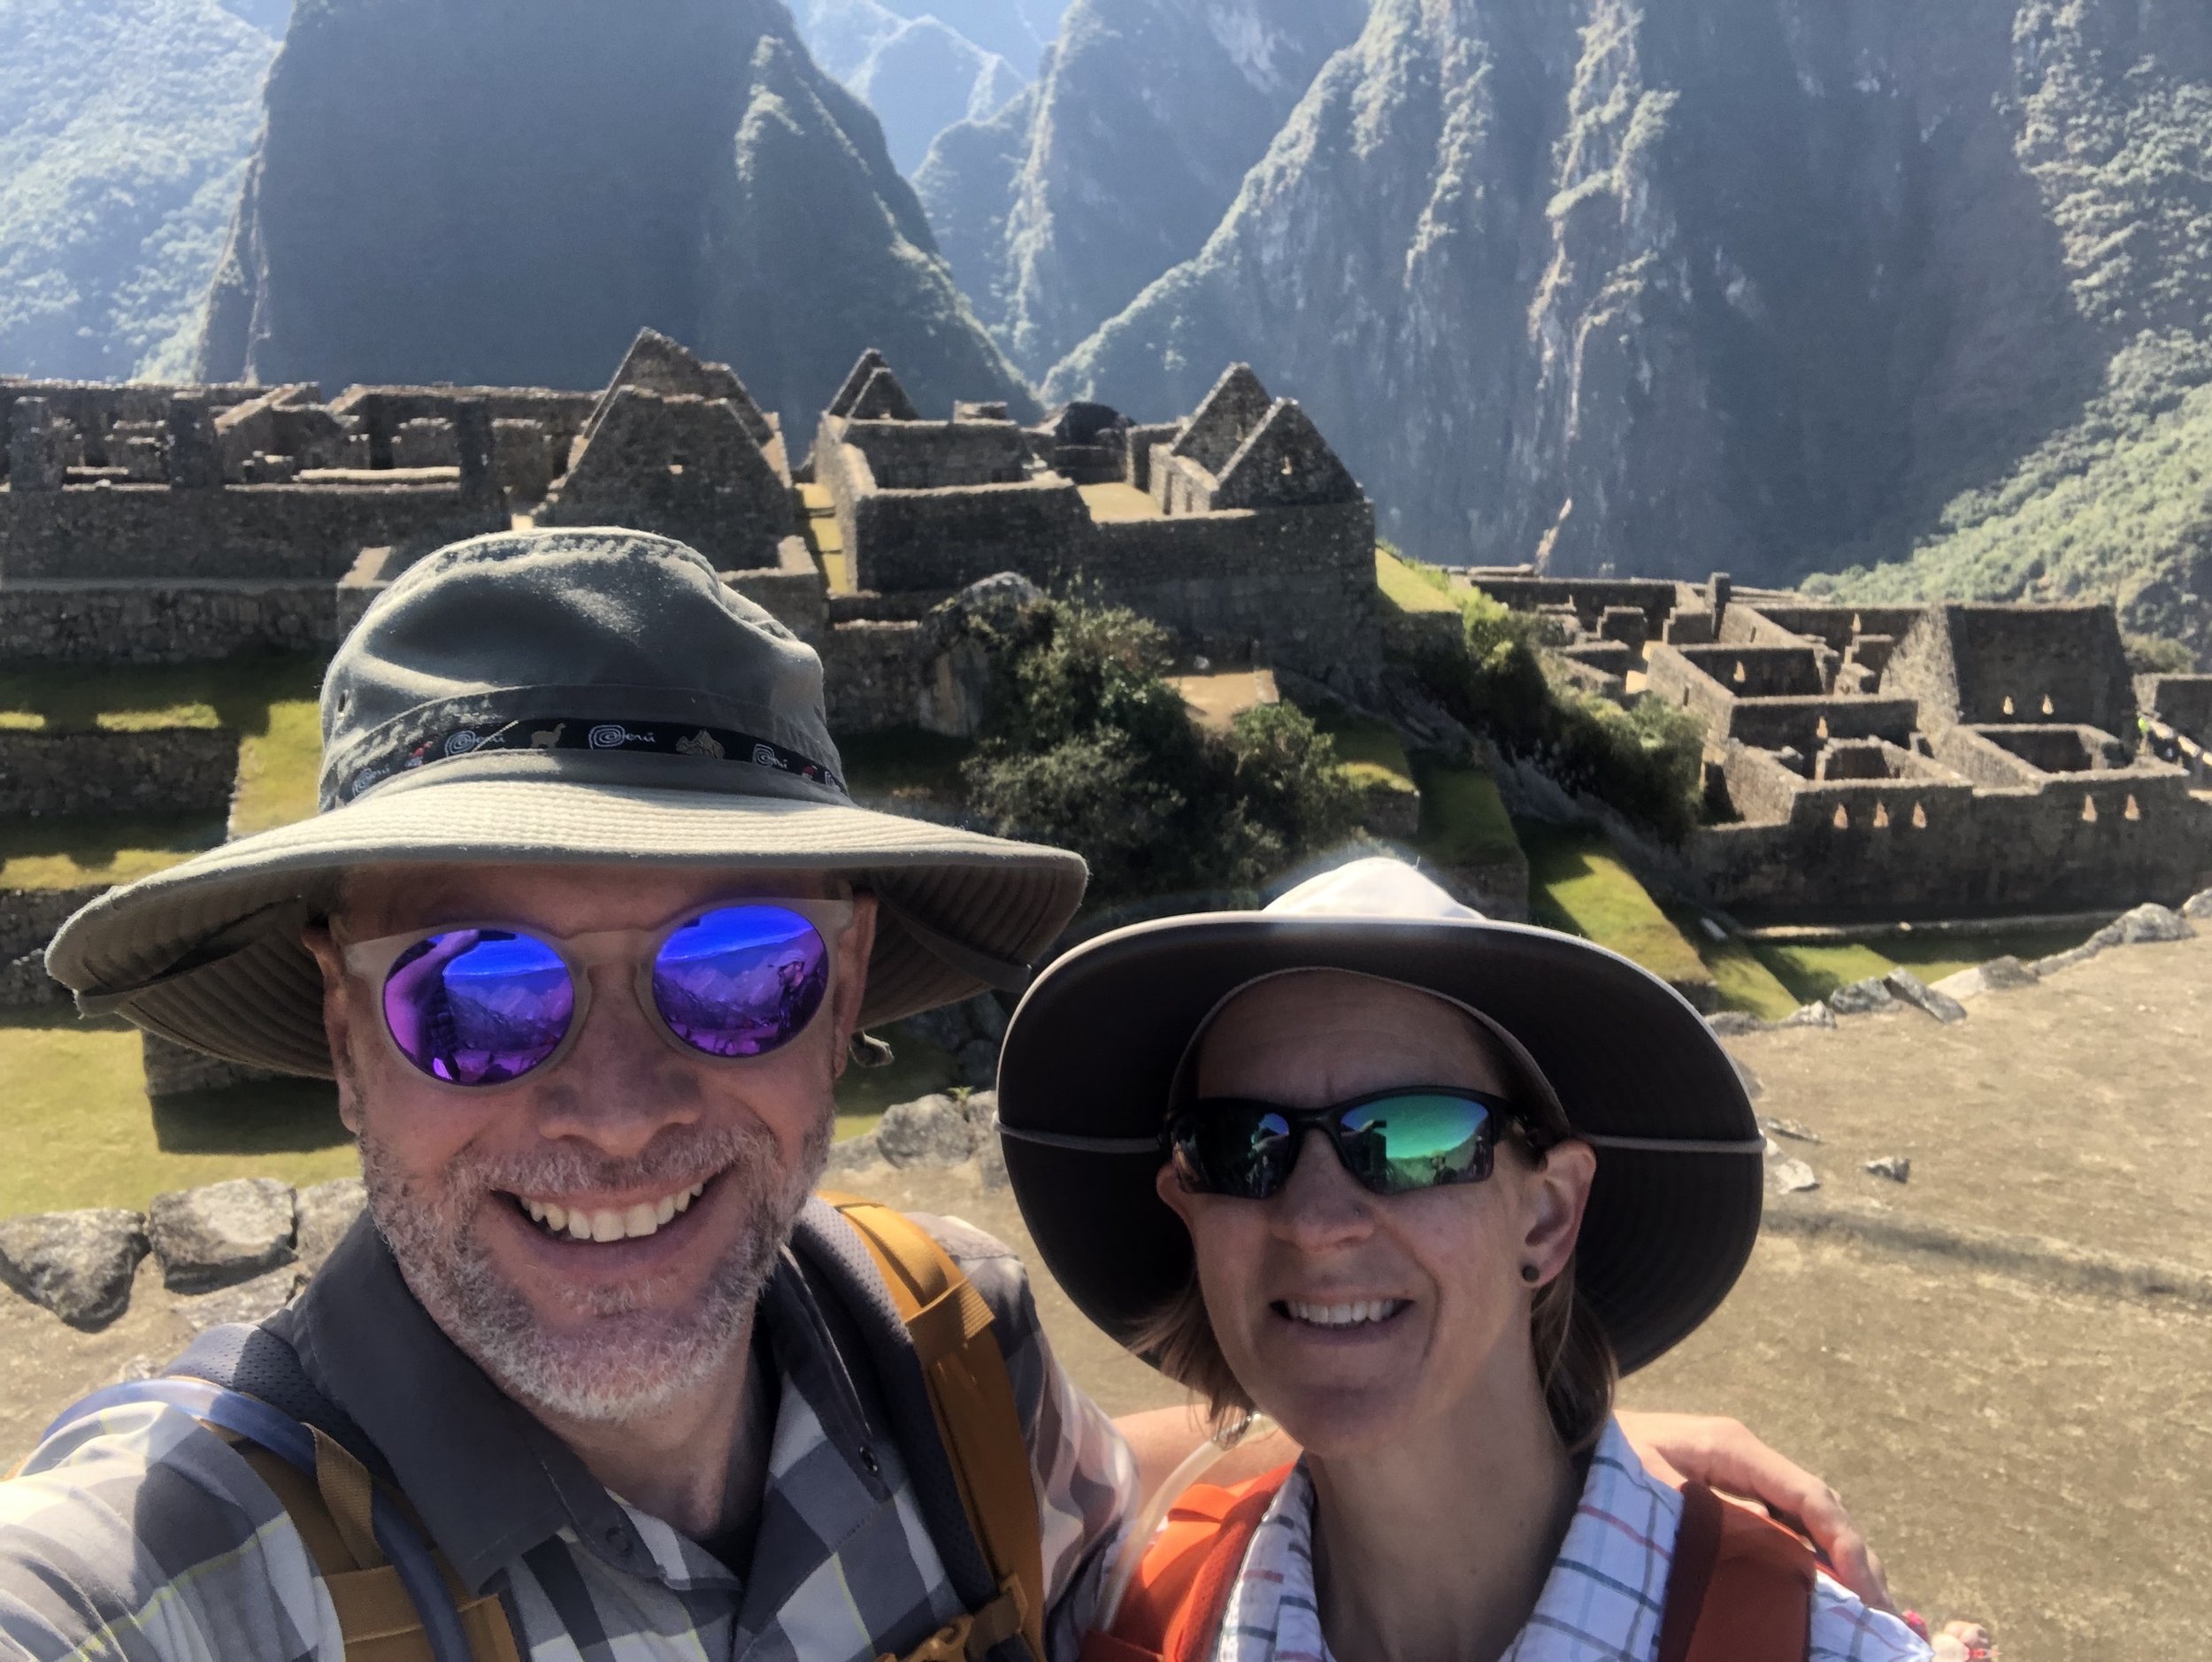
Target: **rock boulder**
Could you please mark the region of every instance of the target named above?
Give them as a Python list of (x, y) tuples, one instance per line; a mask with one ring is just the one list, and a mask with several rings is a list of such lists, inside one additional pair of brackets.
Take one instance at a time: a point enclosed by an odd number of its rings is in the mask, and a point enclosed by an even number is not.
[(1896, 967), (1883, 979), (1883, 984), (1895, 999), (1918, 1008), (1941, 1023), (1948, 1025), (1965, 1020), (1968, 1012), (1956, 998), (1931, 988), (1909, 970)]
[(887, 1109), (875, 1135), (879, 1153), (894, 1166), (956, 1164), (967, 1160), (976, 1150), (976, 1130), (966, 1106), (949, 1094), (939, 1093)]
[(270, 1178), (242, 1178), (155, 1196), (149, 1215), (151, 1248), (163, 1267), (165, 1286), (176, 1292), (200, 1292), (229, 1286), (266, 1273), (295, 1258), (296, 1194), (290, 1186)]
[(345, 1177), (312, 1185), (298, 1192), (296, 1202), (296, 1251), (300, 1263), (311, 1273), (319, 1267), (365, 1208), (365, 1191), (361, 1178)]
[(145, 1215), (120, 1209), (89, 1209), (0, 1219), (0, 1281), (48, 1309), (73, 1327), (99, 1328), (120, 1315), (127, 1306), (135, 1271), (150, 1248)]
[(1870, 977), (1838, 988), (1827, 999), (1828, 1005), (1835, 1015), (1855, 1015), (1887, 1011), (1894, 1006), (1897, 999), (1883, 978)]

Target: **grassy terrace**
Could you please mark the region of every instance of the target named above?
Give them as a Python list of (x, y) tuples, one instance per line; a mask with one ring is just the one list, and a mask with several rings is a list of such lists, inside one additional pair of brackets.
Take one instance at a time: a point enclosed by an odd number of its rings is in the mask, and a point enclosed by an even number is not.
[[(66, 1010), (0, 1011), (1, 1214), (93, 1205), (144, 1206), (154, 1193), (238, 1175), (268, 1175), (303, 1184), (358, 1170), (330, 1085), (303, 1080), (150, 1104), (143, 1091), (139, 1034), (119, 1021), (81, 1021)], [(241, 733), (240, 776), (229, 830), (243, 835), (311, 814), (319, 746), (316, 702), (320, 659), (269, 656), (210, 665), (0, 672), (0, 726), (59, 732), (101, 727), (227, 727)], [(134, 816), (75, 819), (0, 821), (0, 887), (70, 887), (120, 882), (162, 869), (224, 840), (225, 824), (208, 817)], [(894, 796), (940, 797), (954, 787), (964, 743), (916, 734), (868, 736), (844, 748), (857, 788)], [(900, 1039), (892, 1067), (849, 1071), (838, 1091), (841, 1136), (871, 1128), (885, 1106), (949, 1085), (957, 1071), (947, 1053), (911, 1037)]]
[(1530, 863), (1532, 913), (1536, 922), (1585, 936), (1623, 954), (1680, 989), (1712, 989), (1717, 998), (1716, 978), (1692, 941), (1648, 894), (1601, 834), (1526, 821), (1517, 828)]
[[(313, 812), (320, 742), (316, 700), (323, 660), (315, 655), (256, 655), (203, 666), (58, 666), (0, 671), (0, 727), (52, 732), (226, 727), (241, 734), (239, 781), (228, 829), (239, 835), (270, 828)], [(161, 869), (222, 840), (227, 827), (210, 818), (188, 816), (121, 816), (0, 822), (0, 888), (66, 887), (123, 881)]]
[(1448, 580), (1440, 570), (1404, 560), (1386, 545), (1379, 545), (1376, 555), (1378, 584), (1386, 600), (1405, 612), (1449, 612), (1458, 610), (1458, 604), (1450, 595)]
[(1752, 942), (1748, 947), (1799, 1004), (1824, 997), (1841, 986), (1903, 966), (1930, 982), (1995, 957), (2009, 955), (2028, 961), (2079, 945), (2091, 931), (2080, 927), (2063, 929), (2008, 929), (2000, 925), (1982, 933), (1939, 935), (1902, 931), (1864, 941), (1797, 943)]

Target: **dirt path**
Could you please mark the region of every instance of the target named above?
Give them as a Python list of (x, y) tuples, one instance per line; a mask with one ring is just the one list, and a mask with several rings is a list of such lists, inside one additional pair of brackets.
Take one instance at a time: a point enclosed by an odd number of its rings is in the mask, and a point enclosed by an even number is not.
[[(1734, 1413), (1837, 1484), (1874, 1535), (1901, 1598), (1934, 1615), (1978, 1614), (1996, 1623), (2009, 1662), (2197, 1655), (2196, 1558), (2212, 1531), (2212, 939), (2111, 951), (2041, 986), (1975, 1000), (1967, 1023), (1946, 1029), (1911, 1012), (1732, 1042), (1761, 1085), (1760, 1111), (1804, 1123), (1824, 1141), (1788, 1146), (1822, 1175), (1820, 1191), (1771, 1203), (1770, 1226), (1732, 1299), (1696, 1336), (1624, 1388), (1626, 1404)], [(0, 1352), (19, 1360), (0, 1386), (0, 1462), (13, 1462), (58, 1403), (183, 1343), (190, 1330), (148, 1269), (132, 1312), (103, 1335), (75, 1335), (23, 1301), (0, 1297)], [(1175, 1391), (1102, 1338), (1041, 1276), (1037, 1297), (1047, 1327), (1074, 1375), (1115, 1412), (1179, 1400)], [(879, 1171), (857, 1184), (897, 1204), (955, 1212), (1029, 1250), (1010, 1196), (983, 1190), (972, 1172)], [(1912, 1179), (1902, 1188), (1860, 1170), (1866, 1159), (1909, 1155)]]

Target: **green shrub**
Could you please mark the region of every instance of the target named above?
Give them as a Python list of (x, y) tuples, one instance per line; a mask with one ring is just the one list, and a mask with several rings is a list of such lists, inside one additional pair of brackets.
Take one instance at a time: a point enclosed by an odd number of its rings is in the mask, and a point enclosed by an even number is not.
[(1281, 704), (1243, 712), (1225, 736), (1196, 728), (1165, 672), (1171, 664), (1166, 633), (1133, 613), (1079, 600), (1051, 600), (1031, 609), (1021, 627), (1002, 635), (994, 668), (999, 691), (977, 752), (961, 770), (970, 808), (995, 830), (1074, 849), (1092, 866), (1092, 898), (1108, 902), (1168, 892), (1252, 886), (1292, 862), (1347, 836), (1358, 821), (1357, 794), (1340, 770), (1333, 743), (1301, 712)]
[(2185, 674), (2195, 671), (2195, 655), (2185, 642), (2155, 634), (2128, 634), (2124, 642), (2129, 668), (2136, 674), (2170, 673)]
[(1701, 796), (1702, 728), (1694, 717), (1657, 700), (1640, 699), (1632, 710), (1546, 675), (1540, 648), (1555, 643), (1547, 621), (1473, 589), (1462, 597), (1464, 654), (1460, 665), (1432, 667), (1430, 679), (1460, 720), (1490, 737), (1506, 754), (1531, 760), (1569, 792), (1587, 792), (1668, 840), (1678, 840), (1696, 822)]

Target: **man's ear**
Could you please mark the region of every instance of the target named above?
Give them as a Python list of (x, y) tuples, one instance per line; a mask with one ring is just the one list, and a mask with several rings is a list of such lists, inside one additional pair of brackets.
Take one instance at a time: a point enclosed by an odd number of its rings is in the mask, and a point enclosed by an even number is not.
[(358, 1094), (353, 1085), (354, 1071), (350, 1064), (352, 1019), (342, 950), (325, 921), (309, 923), (302, 931), (302, 944), (314, 958), (323, 980), (322, 1011), (326, 1035), (339, 1089), (340, 1112), (344, 1125), (357, 1136), (360, 1131)]
[(852, 921), (833, 945), (834, 975), (832, 1012), (833, 1068), (835, 1074), (841, 1077), (865, 995), (867, 970), (878, 919), (877, 900), (872, 893), (855, 894)]
[(1595, 1170), (1596, 1156), (1589, 1143), (1570, 1139), (1546, 1150), (1541, 1164), (1527, 1174), (1525, 1191), (1527, 1205), (1521, 1262), (1534, 1265), (1539, 1273), (1532, 1285), (1549, 1283), (1565, 1266), (1574, 1251)]

